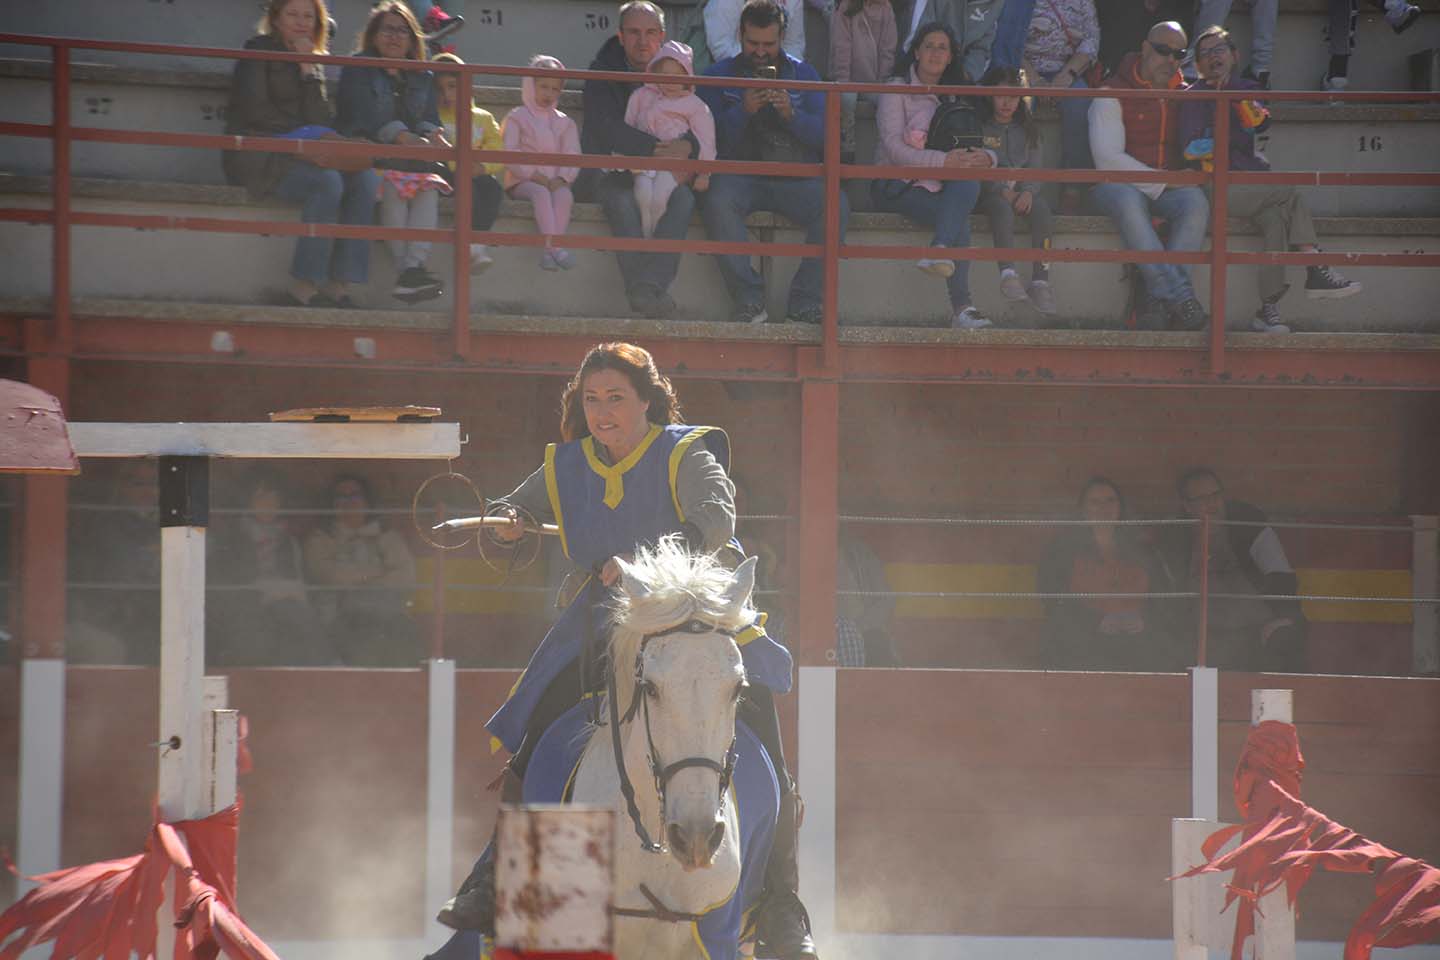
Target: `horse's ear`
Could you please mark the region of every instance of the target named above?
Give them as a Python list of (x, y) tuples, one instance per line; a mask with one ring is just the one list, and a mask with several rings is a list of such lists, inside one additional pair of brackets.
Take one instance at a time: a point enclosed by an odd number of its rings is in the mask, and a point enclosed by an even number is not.
[(620, 581), (626, 595), (633, 601), (639, 601), (645, 599), (651, 592), (650, 588), (641, 578), (636, 575), (636, 567), (622, 558), (616, 557), (616, 562), (620, 570)]
[(738, 611), (749, 600), (755, 584), (755, 573), (757, 565), (757, 558), (752, 556), (743, 561), (736, 569), (733, 574), (731, 583), (724, 592), (725, 600), (730, 607)]

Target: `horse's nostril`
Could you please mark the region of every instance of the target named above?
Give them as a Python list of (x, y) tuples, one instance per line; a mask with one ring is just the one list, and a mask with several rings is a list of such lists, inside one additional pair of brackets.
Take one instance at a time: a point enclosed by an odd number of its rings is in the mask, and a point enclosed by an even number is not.
[(683, 859), (689, 856), (690, 845), (686, 833), (678, 823), (671, 822), (667, 827), (668, 843), (673, 853)]
[(708, 852), (712, 857), (719, 848), (724, 839), (725, 833), (725, 825), (723, 821), (717, 821), (710, 833), (708, 839)]

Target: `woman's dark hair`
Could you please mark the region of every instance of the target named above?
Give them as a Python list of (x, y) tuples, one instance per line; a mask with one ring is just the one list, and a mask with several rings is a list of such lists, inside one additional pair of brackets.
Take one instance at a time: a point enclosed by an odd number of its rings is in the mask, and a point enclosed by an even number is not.
[[(989, 67), (980, 80), (980, 86), (1029, 87), (1028, 77), (1022, 68), (998, 66)], [(1034, 147), (1039, 141), (1039, 130), (1034, 120), (1032, 99), (1028, 96), (1021, 97), (1012, 122), (1018, 121), (1025, 132), (1027, 144)], [(994, 121), (994, 104), (993, 97), (982, 97), (979, 106), (983, 119), (988, 122)]]
[(651, 423), (665, 425), (682, 423), (680, 404), (668, 378), (660, 374), (650, 353), (641, 347), (626, 342), (611, 342), (597, 345), (588, 352), (579, 369), (566, 386), (562, 395), (561, 433), (563, 440), (567, 442), (588, 436), (590, 432), (583, 410), (583, 384), (586, 377), (599, 370), (613, 370), (625, 375), (641, 400), (649, 403), (647, 418)]
[(942, 75), (938, 85), (968, 85), (971, 81), (966, 73), (960, 56), (959, 45), (952, 29), (945, 23), (938, 21), (931, 21), (920, 26), (916, 31), (914, 37), (895, 67), (894, 75), (908, 81), (912, 69), (915, 65), (919, 48), (927, 37), (935, 32), (943, 33), (949, 42), (951, 53), (951, 61)]
[[(315, 53), (328, 53), (329, 14), (324, 0), (310, 0), (316, 17), (311, 36)], [(260, 20), (257, 27), (259, 33), (269, 35), (277, 34), (278, 19), (281, 13), (290, 0), (268, 0), (265, 6), (265, 11)]]
[(427, 60), (427, 52), (423, 33), (412, 11), (404, 0), (383, 0), (373, 8), (362, 32), (357, 40), (356, 55), (371, 56), (379, 56), (375, 43), (375, 38), (386, 14), (394, 14), (403, 20), (411, 35), (410, 46), (406, 59), (419, 60)]

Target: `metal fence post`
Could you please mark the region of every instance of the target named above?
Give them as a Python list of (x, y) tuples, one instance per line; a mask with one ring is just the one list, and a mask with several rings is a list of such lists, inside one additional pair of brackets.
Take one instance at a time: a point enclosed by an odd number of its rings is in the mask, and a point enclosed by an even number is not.
[(52, 45), (52, 167), (53, 196), (52, 229), (52, 307), (55, 347), (64, 354), (71, 350), (73, 330), (71, 311), (71, 217), (72, 177), (71, 148), (72, 144), (70, 103), (71, 87), (70, 49), (62, 43)]
[(826, 91), (825, 98), (824, 184), (826, 226), (824, 243), (822, 355), (822, 365), (828, 372), (838, 368), (838, 280), (841, 219), (840, 138), (841, 97), (837, 92)]
[(470, 289), (469, 242), (472, 226), (472, 127), (473, 78), (468, 68), (463, 68), (455, 75), (458, 81), (455, 112), (457, 157), (455, 171), (454, 198), (454, 240), (453, 253), (454, 273), (452, 285), (453, 306), (452, 317), (452, 343), (455, 356), (468, 360), (470, 349), (469, 309)]
[(1230, 165), (1229, 158), (1231, 101), (1216, 95), (1214, 116), (1213, 177), (1212, 182), (1210, 306), (1209, 369), (1213, 376), (1225, 371), (1225, 344), (1228, 249), (1227, 223), (1228, 219), (1228, 197)]
[(1208, 627), (1209, 571), (1210, 544), (1212, 533), (1210, 516), (1203, 514), (1200, 520), (1200, 553), (1199, 608), (1196, 667), (1203, 667), (1207, 666)]

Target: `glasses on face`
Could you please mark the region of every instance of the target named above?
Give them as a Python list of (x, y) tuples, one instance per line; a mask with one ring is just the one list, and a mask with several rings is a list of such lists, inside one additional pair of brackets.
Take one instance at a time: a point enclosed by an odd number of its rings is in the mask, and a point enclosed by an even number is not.
[(1224, 44), (1197, 51), (1197, 59), (1221, 59), (1226, 53), (1228, 49)]
[(386, 24), (378, 28), (377, 35), (394, 38), (407, 38), (411, 35), (408, 27), (401, 25)]
[(1164, 44), (1152, 42), (1147, 40), (1146, 43), (1159, 55), (1175, 60), (1183, 59), (1185, 52), (1184, 48), (1175, 49)]

